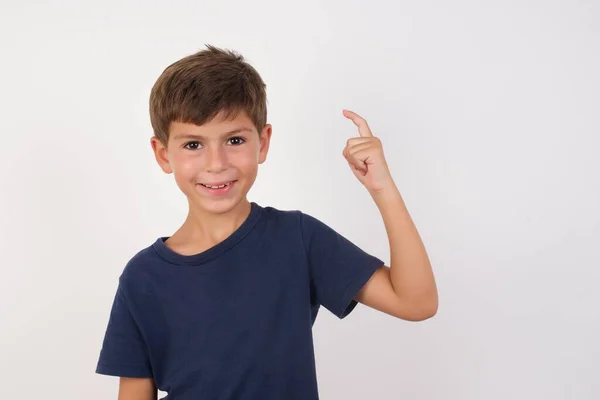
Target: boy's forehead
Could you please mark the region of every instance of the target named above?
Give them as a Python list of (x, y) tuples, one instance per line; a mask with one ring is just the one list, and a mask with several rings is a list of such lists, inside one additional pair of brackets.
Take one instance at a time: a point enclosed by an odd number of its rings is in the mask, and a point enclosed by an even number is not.
[(206, 137), (217, 137), (238, 132), (253, 132), (255, 129), (253, 122), (244, 113), (240, 113), (236, 116), (228, 119), (225, 119), (219, 115), (211, 120), (201, 125), (197, 125), (193, 123), (178, 122), (174, 121), (170, 123), (169, 132), (171, 138), (176, 139), (182, 136), (196, 135)]

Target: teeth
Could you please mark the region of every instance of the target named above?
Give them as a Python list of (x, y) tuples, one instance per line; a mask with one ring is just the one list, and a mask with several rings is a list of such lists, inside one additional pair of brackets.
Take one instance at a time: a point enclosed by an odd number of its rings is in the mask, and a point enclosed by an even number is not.
[(208, 184), (201, 184), (204, 186), (208, 188), (217, 189), (223, 188), (230, 185), (232, 183), (226, 183), (228, 184), (224, 184), (219, 186), (206, 185)]

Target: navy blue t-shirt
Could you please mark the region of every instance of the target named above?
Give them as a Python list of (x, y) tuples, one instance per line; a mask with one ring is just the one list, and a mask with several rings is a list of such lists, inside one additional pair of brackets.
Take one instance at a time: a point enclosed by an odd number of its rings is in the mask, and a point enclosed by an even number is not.
[(283, 211), (253, 203), (250, 214), (240, 227), (224, 241), (197, 255), (183, 256), (168, 248), (163, 237), (131, 259), (121, 274), (96, 372), (101, 374), (125, 377), (152, 377), (160, 391), (168, 392), (168, 400), (254, 400), (317, 400), (318, 396), (312, 330), (320, 304), (340, 318), (347, 316), (358, 303), (353, 299), (383, 261), (368, 254), (320, 221), (299, 211)]

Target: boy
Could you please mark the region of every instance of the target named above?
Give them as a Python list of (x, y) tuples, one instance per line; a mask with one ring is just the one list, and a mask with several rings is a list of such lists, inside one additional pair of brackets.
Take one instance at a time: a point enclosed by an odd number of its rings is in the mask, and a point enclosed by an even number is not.
[(387, 167), (380, 140), (373, 136), (365, 119), (346, 109), (342, 113), (358, 127), (359, 137), (349, 139), (342, 153), (358, 180), (366, 187), (381, 212), (389, 239), (391, 254), (390, 267), (368, 254), (318, 220), (299, 211), (283, 211), (249, 202), (246, 196), (256, 178), (258, 165), (265, 162), (273, 129), (267, 122), (265, 85), (258, 73), (239, 54), (207, 45), (207, 49), (177, 61), (164, 70), (150, 93), (150, 115), (154, 134), (151, 143), (158, 164), (165, 173), (173, 174), (178, 186), (188, 199), (189, 211), (186, 221), (171, 237), (161, 237), (130, 260), (121, 274), (96, 372), (120, 377), (119, 400), (156, 400), (157, 388), (168, 393), (168, 400), (205, 399), (309, 400), (318, 398), (312, 336), (312, 327), (321, 305), (342, 319), (360, 302), (395, 317), (415, 321), (431, 318), (437, 311), (437, 289), (426, 251)]

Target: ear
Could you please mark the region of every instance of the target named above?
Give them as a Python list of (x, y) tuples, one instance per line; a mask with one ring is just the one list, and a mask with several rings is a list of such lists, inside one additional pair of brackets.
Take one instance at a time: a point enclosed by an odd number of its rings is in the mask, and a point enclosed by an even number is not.
[(260, 140), (259, 159), (258, 163), (261, 164), (265, 162), (269, 148), (271, 138), (272, 134), (272, 128), (271, 124), (266, 124), (259, 136)]
[(161, 168), (165, 173), (170, 174), (173, 172), (168, 158), (167, 149), (163, 143), (154, 135), (151, 139), (151, 145), (157, 162)]

